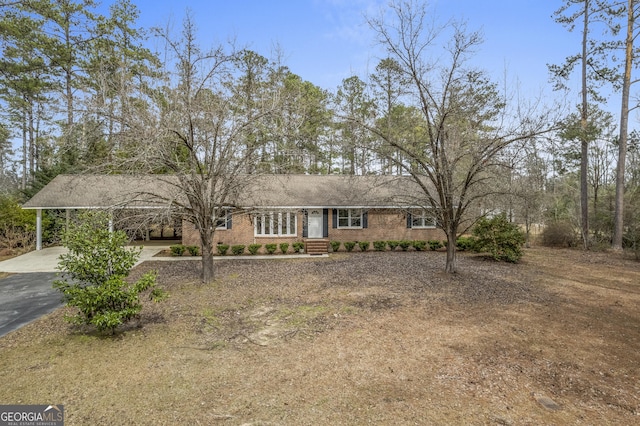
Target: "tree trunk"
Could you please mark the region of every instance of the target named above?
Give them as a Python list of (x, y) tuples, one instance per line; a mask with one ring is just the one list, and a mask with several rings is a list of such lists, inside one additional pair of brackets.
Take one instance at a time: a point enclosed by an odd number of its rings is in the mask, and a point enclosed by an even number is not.
[(23, 116), (22, 125), (22, 155), (23, 153), (22, 162), (22, 170), (21, 189), (26, 189), (27, 184), (27, 180), (28, 172), (27, 174), (28, 154), (27, 134), (26, 115), (26, 111)]
[[(589, 238), (588, 193), (588, 183), (587, 179), (588, 171), (588, 141), (583, 139), (581, 142), (581, 161), (580, 184), (581, 219), (581, 230), (583, 243), (583, 247), (586, 251), (589, 247)], [(586, 125), (586, 119), (585, 121), (585, 127)]]
[(581, 62), (582, 94), (581, 117), (581, 153), (580, 192), (581, 214), (581, 228), (583, 243), (583, 247), (586, 251), (589, 246), (588, 197), (588, 181), (587, 177), (588, 167), (588, 144), (587, 135), (588, 113), (587, 82), (587, 57), (588, 53), (587, 49), (588, 35), (589, 9), (589, 0), (585, 1), (583, 34), (582, 35), (582, 58)]
[(64, 64), (65, 80), (65, 90), (67, 114), (67, 133), (71, 130), (74, 120), (73, 102), (72, 69), (73, 55), (72, 50), (71, 27), (71, 21), (70, 12), (67, 12), (64, 17), (64, 27), (65, 47), (66, 49), (65, 54), (69, 56), (65, 58), (68, 61)]
[(33, 104), (30, 99), (27, 112), (28, 114), (28, 146), (29, 152), (29, 175), (33, 177), (35, 170), (35, 149), (34, 126)]
[(450, 273), (452, 274), (457, 272), (457, 261), (456, 238), (456, 231), (447, 230), (447, 250), (445, 270), (446, 273)]
[(200, 230), (200, 236), (202, 244), (202, 270), (201, 277), (203, 284), (211, 284), (215, 279), (215, 270), (213, 254), (213, 249), (214, 233), (207, 230)]
[(612, 246), (613, 250), (622, 250), (622, 243), (624, 228), (624, 180), (627, 143), (629, 105), (629, 96), (631, 80), (631, 74), (633, 62), (634, 12), (635, 0), (628, 0), (628, 12), (627, 35), (625, 45), (625, 69), (622, 90), (622, 101), (620, 123), (620, 130), (618, 160), (616, 176), (616, 193), (615, 204), (614, 227)]

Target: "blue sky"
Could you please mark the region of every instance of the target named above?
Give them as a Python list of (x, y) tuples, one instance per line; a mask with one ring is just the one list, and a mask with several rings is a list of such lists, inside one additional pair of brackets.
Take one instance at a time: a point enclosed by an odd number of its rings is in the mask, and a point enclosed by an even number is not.
[[(141, 13), (139, 24), (144, 27), (166, 26), (169, 21), (178, 30), (187, 7), (193, 12), (199, 31), (201, 46), (208, 47), (234, 38), (241, 44), (269, 58), (275, 44), (285, 53), (285, 64), (304, 79), (328, 90), (335, 90), (343, 79), (355, 74), (363, 77), (372, 72), (382, 54), (364, 20), (365, 14), (374, 14), (388, 3), (384, 0), (209, 0), (175, 2), (169, 0), (134, 0)], [(469, 30), (481, 30), (484, 35), (484, 42), (474, 60), (475, 64), (489, 72), (497, 82), (506, 79), (509, 85), (520, 84), (522, 94), (534, 96), (541, 91), (552, 97), (546, 63), (562, 63), (565, 57), (578, 51), (580, 47), (579, 35), (570, 33), (552, 20), (552, 14), (561, 4), (561, 0), (432, 0), (430, 4), (443, 22), (450, 18), (467, 20)], [(574, 95), (577, 103), (580, 94), (577, 85)]]

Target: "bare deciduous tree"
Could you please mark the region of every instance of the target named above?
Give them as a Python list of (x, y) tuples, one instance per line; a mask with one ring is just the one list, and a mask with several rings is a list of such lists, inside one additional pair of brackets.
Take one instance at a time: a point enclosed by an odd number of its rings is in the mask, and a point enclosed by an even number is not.
[[(165, 32), (158, 33), (166, 43), (168, 56), (165, 60), (167, 67), (174, 66), (166, 72), (164, 82), (158, 87), (147, 90), (147, 105), (143, 105), (149, 122), (136, 121), (142, 126), (132, 137), (145, 139), (142, 144), (136, 144), (138, 151), (131, 157), (138, 173), (143, 163), (151, 173), (159, 173), (159, 179), (174, 190), (167, 193), (181, 194), (166, 200), (176, 212), (194, 224), (199, 233), (202, 246), (202, 279), (206, 284), (214, 279), (214, 267), (213, 256), (216, 228), (234, 206), (239, 194), (245, 192), (248, 185), (255, 176), (247, 174), (262, 142), (251, 137), (252, 129), (274, 109), (275, 93), (270, 91), (268, 96), (259, 91), (246, 92), (233, 86), (238, 83), (237, 52), (220, 46), (210, 51), (202, 51), (195, 40), (196, 31), (191, 18), (187, 16), (184, 22), (181, 39), (177, 40)], [(164, 198), (166, 194), (153, 194)]]
[[(424, 4), (412, 1), (398, 1), (390, 4), (391, 20), (384, 16), (368, 19), (368, 23), (377, 34), (382, 45), (387, 49), (389, 57), (398, 62), (404, 73), (411, 81), (411, 91), (416, 106), (421, 112), (424, 127), (421, 140), (409, 145), (388, 136), (388, 132), (371, 128), (394, 149), (400, 151), (412, 166), (403, 165), (404, 171), (413, 177), (423, 190), (424, 199), (421, 205), (429, 206), (447, 237), (446, 272), (452, 273), (457, 271), (456, 240), (466, 215), (475, 202), (493, 191), (490, 178), (494, 167), (498, 165), (500, 152), (513, 143), (531, 138), (548, 130), (547, 117), (535, 116), (532, 109), (526, 109), (522, 106), (507, 109), (507, 99), (499, 93), (497, 85), (482, 72), (468, 66), (467, 60), (481, 42), (481, 35), (475, 32), (467, 32), (463, 24), (451, 22), (441, 27), (427, 22), (427, 9)], [(444, 36), (450, 37), (445, 45), (446, 56), (438, 57), (439, 40)]]

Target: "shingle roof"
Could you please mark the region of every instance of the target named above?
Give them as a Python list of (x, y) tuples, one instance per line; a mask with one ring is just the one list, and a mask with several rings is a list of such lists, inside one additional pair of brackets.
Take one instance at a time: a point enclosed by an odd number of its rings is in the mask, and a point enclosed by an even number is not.
[(176, 193), (175, 188), (170, 185), (160, 182), (154, 175), (58, 175), (22, 206), (27, 209), (40, 208), (51, 208), (55, 209), (70, 208), (107, 208), (134, 204), (145, 207), (158, 206), (159, 198), (153, 199), (142, 194), (151, 193), (166, 192), (166, 196), (170, 197), (172, 192)]
[[(420, 191), (415, 183), (410, 178), (395, 176), (304, 175), (303, 175), (257, 175), (249, 179), (248, 189), (240, 194), (235, 202), (236, 206), (248, 208), (289, 207), (312, 207), (388, 207), (415, 204), (415, 197), (420, 197)], [(177, 177), (169, 175), (59, 175), (22, 206), (27, 209), (43, 208), (48, 209), (79, 208), (146, 207), (166, 206), (170, 200), (182, 199), (183, 195), (179, 189)]]

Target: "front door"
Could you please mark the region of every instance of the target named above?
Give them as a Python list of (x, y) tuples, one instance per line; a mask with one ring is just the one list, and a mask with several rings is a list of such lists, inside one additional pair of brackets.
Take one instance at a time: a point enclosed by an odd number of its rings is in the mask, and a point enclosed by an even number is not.
[(321, 209), (317, 209), (315, 210), (310, 210), (308, 214), (308, 238), (323, 238), (323, 213)]

